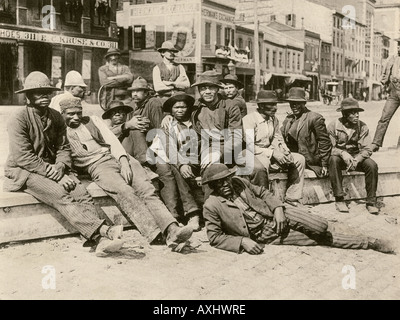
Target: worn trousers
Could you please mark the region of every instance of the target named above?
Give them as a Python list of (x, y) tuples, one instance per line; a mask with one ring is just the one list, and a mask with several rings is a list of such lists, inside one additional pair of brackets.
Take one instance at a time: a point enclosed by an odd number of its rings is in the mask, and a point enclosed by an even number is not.
[(30, 173), (26, 182), (26, 185), (23, 191), (33, 196), (42, 202), (57, 210), (83, 237), (89, 240), (98, 232), (100, 227), (105, 224), (105, 220), (100, 219), (95, 209), (95, 206), (92, 198), (79, 180), (72, 176), (69, 177), (77, 183), (75, 190), (67, 192), (62, 185), (50, 179), (38, 174)]
[[(303, 194), (304, 182), (305, 160), (304, 156), (297, 153), (291, 153), (293, 157), (294, 161), (293, 165), (289, 166), (288, 170), (288, 177), (286, 194), (285, 199), (294, 201), (302, 198)], [(263, 165), (267, 170), (269, 175), (271, 159), (261, 154), (256, 156), (256, 157)]]
[(257, 241), (273, 245), (286, 245), (309, 246), (322, 245), (347, 249), (368, 249), (368, 238), (337, 233), (328, 231), (328, 222), (326, 219), (316, 215), (308, 213), (307, 211), (291, 206), (286, 206), (285, 214), (289, 221), (289, 226), (285, 232), (280, 236), (271, 237), (271, 232), (275, 232), (275, 229), (271, 230), (266, 230), (270, 237), (265, 237), (267, 241)]
[[(358, 164), (356, 170), (360, 171), (365, 173), (365, 184), (367, 195), (367, 203), (375, 204), (376, 200), (376, 196), (378, 181), (378, 166), (375, 161), (370, 158), (368, 158)], [(345, 193), (343, 189), (343, 179), (342, 170), (346, 170), (346, 165), (344, 161), (341, 157), (337, 156), (331, 156), (329, 164), (329, 175), (333, 192), (335, 197), (344, 197)]]
[(139, 231), (147, 240), (150, 243), (156, 239), (160, 233), (164, 234), (170, 225), (177, 222), (162, 202), (155, 193), (155, 189), (148, 179), (144, 170), (136, 160), (130, 158), (129, 160), (133, 174), (132, 184), (128, 185), (120, 174), (120, 164), (113, 158), (104, 158), (91, 165), (87, 170), (94, 182), (106, 192), (109, 196), (113, 198), (126, 216), (128, 220), (136, 226)]
[(382, 146), (384, 138), (390, 122), (393, 116), (397, 110), (400, 105), (400, 88), (396, 88), (393, 84), (390, 84), (390, 93), (382, 112), (381, 117), (378, 123), (374, 137), (373, 143), (379, 146)]

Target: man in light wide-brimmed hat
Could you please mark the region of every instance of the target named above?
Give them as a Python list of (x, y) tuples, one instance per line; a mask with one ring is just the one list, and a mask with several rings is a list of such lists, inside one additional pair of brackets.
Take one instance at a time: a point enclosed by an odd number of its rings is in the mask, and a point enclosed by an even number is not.
[[(261, 185), (268, 185), (268, 177), (267, 172), (263, 166), (254, 156), (249, 150), (244, 150), (242, 140), (242, 118), (239, 105), (237, 99), (229, 100), (223, 99), (219, 93), (219, 89), (224, 89), (224, 85), (221, 82), (221, 75), (214, 70), (210, 70), (200, 74), (196, 82), (191, 86), (198, 88), (200, 97), (197, 103), (197, 108), (192, 115), (192, 121), (194, 130), (198, 133), (199, 137), (203, 134), (203, 141), (208, 141), (208, 144), (202, 144), (200, 152), (201, 154), (201, 164), (203, 170), (212, 163), (219, 162), (233, 165), (237, 164), (248, 169), (250, 178), (254, 184)], [(252, 161), (252, 168), (247, 167), (246, 158)], [(215, 147), (215, 141), (219, 142), (219, 149)]]
[(156, 65), (153, 69), (153, 79), (154, 89), (159, 96), (163, 98), (163, 102), (170, 97), (176, 92), (182, 91), (183, 92), (190, 87), (190, 83), (183, 65), (176, 63), (175, 60), (176, 54), (180, 51), (176, 49), (171, 41), (165, 41), (160, 48), (157, 49), (161, 55), (162, 61)]
[(305, 157), (298, 153), (291, 153), (289, 149), (286, 145), (280, 132), (279, 121), (275, 116), (277, 109), (278, 98), (276, 92), (271, 90), (261, 90), (257, 95), (256, 99), (252, 102), (257, 104), (257, 111), (249, 114), (243, 118), (243, 129), (245, 134), (252, 134), (254, 138), (254, 153), (256, 157), (264, 166), (268, 172), (273, 171), (288, 171), (288, 186), (285, 196), (285, 201), (294, 205), (299, 205), (303, 194), (304, 181)]
[(341, 106), (337, 111), (342, 113), (342, 117), (332, 122), (328, 126), (328, 131), (333, 147), (329, 163), (329, 174), (333, 191), (336, 201), (336, 207), (339, 212), (347, 212), (349, 211), (344, 199), (345, 195), (342, 183), (343, 179), (342, 170), (353, 171), (355, 170), (365, 172), (365, 183), (367, 194), (366, 207), (369, 213), (374, 214), (378, 214), (379, 210), (376, 206), (376, 194), (378, 182), (378, 167), (374, 160), (370, 158), (372, 154), (371, 143), (371, 139), (367, 125), (363, 122), (359, 120), (359, 113), (365, 111), (359, 107), (358, 101), (352, 98), (347, 98), (342, 101)]
[(86, 92), (87, 86), (82, 76), (79, 72), (73, 70), (68, 72), (65, 78), (64, 88), (64, 92), (52, 98), (51, 102), (50, 107), (56, 109), (54, 110), (60, 111), (59, 103), (63, 100), (67, 98), (75, 97), (79, 98), (83, 101)]
[(288, 115), (283, 122), (281, 130), (285, 143), (291, 152), (299, 153), (305, 157), (307, 168), (315, 172), (318, 177), (324, 177), (328, 175), (328, 169), (330, 153), (332, 148), (332, 144), (329, 138), (326, 127), (324, 117), (320, 114), (309, 110), (306, 105), (307, 102), (304, 88), (296, 87), (291, 87), (287, 100), (289, 102), (292, 114)]
[(238, 100), (241, 113), (242, 117), (245, 117), (247, 114), (247, 106), (245, 101), (243, 97), (240, 92), (243, 89), (244, 85), (239, 81), (237, 75), (227, 74), (221, 82), (225, 85), (224, 89), (225, 95), (227, 99), (234, 99)]
[(9, 155), (5, 167), (5, 173), (4, 190), (11, 192), (23, 191), (33, 196), (44, 203), (54, 208), (91, 244), (96, 246), (96, 254), (100, 255), (119, 250), (124, 243), (119, 239), (122, 235), (122, 228), (108, 226), (105, 220), (99, 219), (95, 209), (93, 200), (84, 187), (71, 172), (72, 163), (70, 146), (66, 133), (66, 126), (63, 118), (59, 112), (49, 107), (51, 94), (59, 89), (51, 86), (50, 81), (45, 74), (35, 71), (28, 75), (24, 84), (24, 88), (15, 93), (25, 93), (27, 100), (27, 106), (16, 112), (10, 119), (8, 124), (9, 146)]

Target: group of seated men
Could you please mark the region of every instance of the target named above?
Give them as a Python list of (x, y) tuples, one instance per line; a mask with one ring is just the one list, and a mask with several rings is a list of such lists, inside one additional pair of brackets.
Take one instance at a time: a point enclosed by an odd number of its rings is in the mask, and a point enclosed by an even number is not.
[[(210, 244), (224, 250), (261, 254), (265, 244), (314, 245), (320, 244), (343, 248), (370, 249), (388, 253), (393, 251), (392, 246), (383, 240), (330, 233), (326, 220), (308, 212), (301, 204), (305, 167), (313, 170), (319, 178), (329, 175), (339, 211), (348, 213), (342, 183), (342, 170), (357, 170), (366, 172), (367, 208), (370, 213), (377, 214), (376, 199), (378, 168), (372, 159), (367, 126), (359, 120), (360, 107), (355, 99), (345, 99), (338, 110), (343, 116), (326, 127), (322, 116), (307, 109), (304, 88), (290, 88), (288, 100), (293, 113), (287, 116), (280, 129), (276, 115), (278, 99), (274, 91), (261, 90), (254, 101), (259, 106), (256, 112), (248, 114), (243, 98), (237, 93), (241, 86), (240, 81), (229, 75), (223, 80), (215, 70), (201, 73), (192, 87), (197, 87), (200, 98), (196, 100), (185, 92), (171, 93), (165, 96), (154, 95), (146, 80), (137, 76), (128, 89), (133, 102), (129, 105), (120, 100), (112, 100), (101, 118), (94, 116), (85, 116), (82, 102), (85, 85), (81, 76), (74, 70), (72, 79), (66, 80), (64, 98), (56, 95), (50, 108), (50, 94), (58, 89), (51, 86), (47, 76), (39, 72), (33, 72), (26, 78), (23, 89), (17, 92), (26, 94), (27, 106), (19, 111), (10, 119), (8, 127), (10, 151), (5, 170), (6, 180), (4, 186), (6, 191), (24, 191), (58, 210), (86, 239), (85, 245), (94, 247), (97, 255), (103, 256), (121, 249), (124, 243), (122, 226), (110, 226), (107, 221), (98, 218), (92, 199), (77, 178), (77, 173), (85, 173), (116, 202), (126, 217), (151, 244), (163, 241), (174, 250), (186, 244), (194, 232), (201, 229), (201, 218), (204, 217)], [(288, 171), (288, 187), (283, 203), (269, 192), (269, 172), (275, 171)], [(203, 201), (199, 202), (193, 195), (193, 184), (200, 176), (203, 188)], [(223, 97), (219, 92), (226, 89), (226, 93)], [(164, 55), (169, 55), (168, 50), (162, 50)]]

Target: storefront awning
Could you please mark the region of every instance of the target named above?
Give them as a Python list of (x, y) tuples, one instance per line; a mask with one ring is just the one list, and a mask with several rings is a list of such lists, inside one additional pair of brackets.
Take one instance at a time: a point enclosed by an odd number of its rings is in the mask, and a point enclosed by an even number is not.
[(311, 82), (312, 82), (312, 79), (309, 77), (305, 76), (301, 74), (288, 74), (288, 78), (285, 79), (285, 83), (288, 85), (293, 83), (296, 80)]

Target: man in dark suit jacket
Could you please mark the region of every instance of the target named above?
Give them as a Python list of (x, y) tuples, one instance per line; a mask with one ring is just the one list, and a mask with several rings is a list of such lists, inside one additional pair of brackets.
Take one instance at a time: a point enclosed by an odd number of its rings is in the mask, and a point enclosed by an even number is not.
[(265, 244), (281, 245), (298, 245), (302, 246), (325, 245), (339, 248), (354, 249), (371, 249), (386, 253), (393, 253), (393, 248), (388, 242), (373, 238), (344, 235), (328, 232), (328, 220), (295, 207), (285, 205), (270, 192), (264, 188), (252, 184), (247, 180), (237, 176), (233, 177), (234, 171), (229, 170), (224, 164), (214, 164), (207, 168), (203, 176), (203, 183), (208, 184), (214, 191), (205, 203), (203, 212), (206, 223), (207, 233), (211, 246), (224, 250), (240, 253), (244, 251), (250, 254), (262, 254)]
[(283, 123), (281, 130), (284, 140), (290, 151), (301, 154), (305, 157), (306, 163), (306, 167), (314, 171), (318, 177), (322, 177), (327, 176), (328, 172), (329, 159), (332, 147), (323, 116), (317, 113), (311, 111), (306, 107), (305, 90), (302, 88), (294, 87), (290, 89), (288, 100), (293, 114), (287, 116)]

